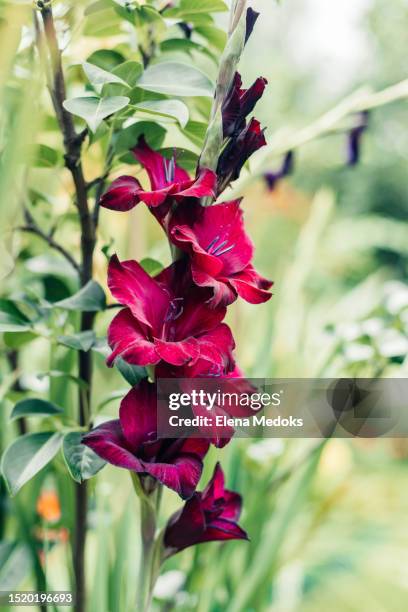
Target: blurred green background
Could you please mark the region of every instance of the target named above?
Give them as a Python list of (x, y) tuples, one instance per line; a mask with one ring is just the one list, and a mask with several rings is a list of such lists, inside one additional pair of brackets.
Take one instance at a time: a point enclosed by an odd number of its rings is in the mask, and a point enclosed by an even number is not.
[[(408, 316), (408, 232), (407, 221), (408, 104), (403, 100), (372, 112), (359, 166), (346, 167), (346, 135), (336, 133), (297, 150), (294, 175), (269, 192), (260, 180), (248, 187), (244, 202), (248, 231), (256, 246), (256, 264), (261, 273), (275, 281), (273, 300), (257, 308), (239, 301), (228, 316), (237, 342), (237, 361), (246, 374), (254, 377), (407, 376)], [(408, 445), (406, 440), (388, 440), (332, 440), (323, 445), (311, 440), (236, 440), (220, 452), (213, 450), (202, 480), (206, 482), (218, 457), (225, 468), (228, 485), (244, 495), (242, 524), (251, 537), (250, 543), (207, 544), (184, 552), (168, 562), (156, 588), (156, 610), (212, 612), (400, 612), (408, 608), (408, 487)], [(262, 74), (270, 83), (256, 113), (271, 139), (285, 129), (303, 127), (364, 83), (381, 89), (407, 77), (408, 7), (404, 0), (348, 0), (336, 3), (319, 0), (273, 2), (257, 0), (251, 5), (262, 13), (240, 67), (246, 85)], [(89, 612), (133, 611), (139, 550), (138, 509), (127, 474), (107, 466), (93, 482), (87, 562), (90, 587)], [(15, 129), (15, 147), (8, 170), (1, 175), (3, 230), (1, 244), (4, 294), (41, 290), (55, 299), (72, 291), (72, 277), (53, 253), (45, 252), (43, 242), (10, 232), (20, 216), (15, 181), (20, 181), (18, 157), (31, 138), (51, 145), (40, 103), (33, 115), (26, 103), (35, 96), (36, 74), (23, 91), (17, 89), (3, 101)], [(41, 518), (35, 501), (44, 490), (56, 490), (61, 504), (61, 516), (56, 520), (53, 546), (43, 540), (48, 588), (66, 589), (70, 567), (65, 531), (72, 529), (72, 493), (64, 486), (63, 467), (57, 464), (34, 481), (11, 503), (3, 493), (2, 502), (14, 512), (13, 530), (27, 537), (27, 529), (42, 530)], [(168, 246), (146, 209), (140, 206), (126, 216), (102, 211), (100, 243), (124, 258), (150, 257), (169, 263)], [(37, 376), (49, 368), (49, 343), (41, 338), (21, 347), (19, 386), (2, 401), (1, 446), (15, 435), (6, 421), (13, 402), (27, 389), (41, 394), (49, 388), (57, 403), (74, 403), (75, 386), (64, 379)], [(47, 193), (48, 203), (38, 196), (38, 208), (47, 222), (50, 206), (65, 218), (59, 234), (71, 250), (77, 249), (77, 236), (69, 224), (65, 174), (38, 167), (31, 174), (31, 194)], [(127, 388), (117, 372), (106, 369), (102, 355), (96, 355), (95, 412), (114, 417), (118, 407), (117, 392)], [(0, 591), (16, 586), (33, 587), (23, 549), (17, 548), (10, 555), (6, 538), (0, 546)], [(71, 61), (83, 60), (93, 51), (93, 38), (82, 38), (68, 48)], [(5, 74), (19, 43), (9, 29), (1, 60)], [(72, 352), (60, 346), (52, 356), (54, 364), (73, 360)], [(97, 278), (104, 285), (107, 258), (97, 250)], [(179, 506), (175, 495), (166, 491), (163, 507), (168, 515)], [(103, 336), (111, 314), (98, 317), (97, 332)], [(85, 163), (91, 175), (97, 162), (90, 154)], [(3, 360), (1, 372), (5, 382), (9, 365)], [(102, 42), (109, 49), (115, 41), (107, 35)], [(271, 170), (279, 166), (278, 158), (271, 163)]]

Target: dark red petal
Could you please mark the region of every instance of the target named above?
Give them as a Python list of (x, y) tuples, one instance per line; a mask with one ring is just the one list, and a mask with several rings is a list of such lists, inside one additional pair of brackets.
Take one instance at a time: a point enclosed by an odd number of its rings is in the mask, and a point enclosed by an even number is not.
[(236, 291), (238, 295), (250, 303), (255, 304), (266, 302), (273, 296), (268, 290), (273, 284), (272, 282), (264, 278), (258, 274), (252, 265), (248, 265), (244, 270), (230, 278), (229, 281), (231, 285)]
[(246, 90), (241, 97), (241, 110), (245, 117), (252, 112), (256, 104), (263, 94), (268, 81), (262, 77), (258, 77), (251, 87)]
[(139, 194), (140, 200), (150, 207), (154, 208), (158, 207), (165, 202), (166, 198), (174, 191), (174, 184), (170, 184), (162, 189), (160, 189), (153, 191), (141, 191)]
[(187, 295), (183, 305), (183, 310), (178, 318), (174, 322), (174, 326), (176, 338), (180, 340), (193, 336), (204, 333), (213, 329), (222, 321), (226, 313), (226, 307), (212, 308), (207, 302), (209, 295), (204, 296), (202, 290), (196, 290)]
[(170, 302), (169, 295), (157, 281), (150, 277), (137, 262), (132, 260), (120, 262), (115, 254), (110, 261), (108, 271), (108, 286), (113, 296), (122, 304), (128, 306), (134, 316), (139, 322), (148, 326), (156, 332), (160, 330), (167, 312)]
[(234, 522), (222, 518), (218, 518), (212, 521), (200, 538), (199, 542), (202, 543), (212, 541), (221, 541), (235, 539), (241, 539), (248, 540), (248, 536), (242, 528)]
[(178, 551), (182, 550), (198, 542), (200, 536), (204, 533), (205, 527), (205, 521), (204, 514), (201, 507), (201, 494), (195, 493), (185, 504), (183, 508), (172, 516), (169, 521), (165, 532), (164, 543), (167, 548), (174, 549)]
[[(150, 179), (152, 190), (158, 190), (169, 185), (169, 182), (166, 177), (166, 171), (165, 171), (167, 160), (161, 155), (149, 147), (143, 136), (139, 140), (138, 144), (132, 151), (138, 161), (143, 165), (147, 172)], [(188, 181), (190, 178), (184, 170), (176, 166), (175, 165), (174, 182)]]
[(108, 190), (104, 193), (99, 201), (100, 206), (113, 210), (121, 212), (128, 211), (131, 209), (140, 201), (139, 194), (141, 190), (141, 186), (138, 180), (131, 176), (124, 175), (113, 181)]
[(200, 353), (197, 341), (195, 338), (190, 337), (184, 340), (175, 342), (168, 342), (155, 338), (154, 342), (156, 349), (158, 355), (165, 361), (176, 366), (180, 366), (188, 362), (192, 361), (194, 362), (198, 357)]
[(201, 458), (194, 455), (182, 455), (167, 463), (151, 462), (153, 463), (144, 463), (144, 471), (156, 479), (169, 488), (175, 491), (184, 499), (191, 497), (195, 490), (201, 476), (203, 464)]
[(215, 466), (213, 474), (210, 480), (204, 490), (202, 496), (203, 504), (205, 508), (209, 507), (218, 499), (224, 497), (224, 493), (225, 489), (224, 485), (225, 483), (224, 475), (223, 471), (219, 462), (217, 462)]
[(136, 452), (140, 445), (156, 438), (157, 434), (157, 424), (156, 413), (157, 409), (156, 400), (156, 387), (145, 379), (135, 388), (132, 388), (129, 392), (123, 399), (120, 406), (120, 421), (124, 437), (132, 449)]
[(191, 197), (199, 198), (208, 196), (216, 198), (215, 192), (217, 181), (217, 176), (213, 171), (203, 167), (199, 172), (198, 176), (192, 185), (176, 193), (175, 194), (176, 199)]
[(225, 505), (222, 512), (221, 518), (227, 519), (233, 521), (238, 521), (241, 513), (242, 503), (242, 497), (237, 493), (229, 490), (225, 490), (224, 495)]
[(82, 443), (91, 448), (99, 457), (116, 466), (136, 471), (141, 471), (141, 466), (140, 462), (127, 448), (126, 442), (122, 432), (119, 420), (114, 420), (103, 424), (92, 430), (82, 438)]
[(113, 352), (107, 360), (107, 365), (112, 365), (115, 359), (120, 356), (129, 363), (143, 366), (157, 363), (160, 359), (156, 351), (154, 344), (146, 337), (146, 333), (144, 329), (133, 316), (129, 309), (123, 309), (113, 319), (108, 329), (108, 342)]

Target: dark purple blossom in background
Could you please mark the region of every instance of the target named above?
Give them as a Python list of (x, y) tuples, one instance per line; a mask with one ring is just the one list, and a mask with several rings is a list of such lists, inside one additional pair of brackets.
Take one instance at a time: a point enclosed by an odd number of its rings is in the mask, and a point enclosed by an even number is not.
[(264, 174), (264, 178), (270, 191), (274, 189), (279, 181), (283, 178), (289, 175), (293, 172), (294, 164), (294, 151), (288, 151), (285, 156), (282, 163), (281, 167), (276, 171), (270, 171)]

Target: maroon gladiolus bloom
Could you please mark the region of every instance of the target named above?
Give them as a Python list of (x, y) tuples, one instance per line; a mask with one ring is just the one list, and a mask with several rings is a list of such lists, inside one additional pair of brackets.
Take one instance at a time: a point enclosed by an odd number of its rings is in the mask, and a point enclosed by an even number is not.
[(151, 185), (151, 191), (145, 191), (137, 179), (131, 176), (122, 176), (115, 180), (101, 198), (100, 205), (106, 208), (117, 211), (128, 211), (141, 201), (145, 202), (150, 207), (155, 208), (164, 203), (166, 199), (170, 197), (179, 200), (186, 197), (195, 197), (214, 196), (214, 190), (216, 182), (216, 175), (210, 170), (205, 168), (200, 170), (197, 178), (191, 179), (186, 171), (178, 166), (173, 158), (169, 160), (150, 148), (142, 136), (132, 152), (148, 173)]
[(136, 472), (143, 477), (149, 476), (175, 491), (184, 499), (189, 498), (194, 492), (201, 475), (203, 459), (208, 450), (209, 442), (203, 439), (175, 439), (157, 440), (157, 417), (156, 386), (145, 379), (137, 387), (130, 390), (121, 403), (119, 419), (106, 422), (91, 431), (83, 437), (82, 442), (89, 447), (99, 456), (111, 464)]
[(180, 204), (170, 222), (169, 230), (171, 240), (181, 249), (189, 253), (191, 260), (191, 272), (193, 280), (199, 286), (213, 289), (212, 307), (231, 304), (239, 295), (248, 302), (256, 304), (267, 301), (272, 295), (267, 291), (273, 284), (259, 275), (252, 266), (253, 246), (245, 231), (243, 223), (243, 213), (238, 200), (203, 208), (198, 203), (190, 201)]
[(249, 89), (242, 89), (242, 80), (240, 74), (236, 71), (233, 83), (228, 95), (225, 100), (222, 108), (223, 126), (224, 137), (230, 136), (242, 130), (245, 126), (245, 119), (253, 110), (256, 104), (263, 94), (267, 81), (264, 77), (259, 77)]
[(207, 302), (210, 297), (207, 292), (194, 287), (183, 292), (179, 286), (175, 289), (171, 281), (173, 277), (180, 282), (180, 274), (171, 274), (177, 264), (172, 265), (154, 278), (150, 277), (137, 262), (131, 260), (120, 262), (114, 255), (110, 261), (108, 273), (108, 284), (112, 294), (125, 308), (118, 313), (111, 323), (108, 332), (108, 341), (113, 351), (108, 360), (108, 365), (112, 364), (119, 354), (126, 362), (137, 365), (157, 364), (161, 360), (173, 365), (194, 364), (200, 357), (222, 366), (226, 355), (233, 349), (234, 343), (230, 329), (221, 322), (226, 312), (224, 306), (214, 310)]
[(246, 533), (237, 523), (241, 510), (241, 495), (224, 488), (224, 474), (219, 464), (217, 464), (212, 478), (203, 492), (196, 492), (185, 504), (183, 508), (171, 517), (166, 529), (164, 539), (167, 555), (170, 556), (190, 546), (211, 541), (220, 541), (236, 539), (249, 539)]
[(250, 122), (238, 135), (231, 138), (227, 145), (219, 157), (217, 168), (218, 184), (218, 193), (221, 193), (229, 183), (239, 177), (242, 167), (253, 153), (266, 144), (264, 132), (259, 123), (254, 117)]

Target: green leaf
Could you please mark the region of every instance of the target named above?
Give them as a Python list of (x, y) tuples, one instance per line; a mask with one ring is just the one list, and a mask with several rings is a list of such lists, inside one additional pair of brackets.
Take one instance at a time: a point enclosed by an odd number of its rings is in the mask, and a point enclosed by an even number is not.
[(21, 332), (4, 332), (3, 339), (4, 342), (7, 347), (13, 349), (18, 349), (32, 341), (38, 337), (37, 334), (30, 331), (23, 331)]
[(221, 0), (181, 0), (178, 7), (165, 12), (165, 17), (180, 17), (186, 15), (184, 14), (193, 15), (199, 13), (205, 13), (223, 12), (228, 10), (227, 5)]
[(11, 495), (15, 495), (20, 489), (25, 484), (51, 461), (59, 450), (62, 438), (62, 434), (53, 432), (42, 432), (26, 434), (18, 438), (8, 446), (2, 457), (1, 466), (1, 472), (6, 482), (9, 491)]
[(16, 403), (9, 418), (12, 420), (24, 417), (35, 416), (54, 416), (63, 413), (62, 408), (48, 401), (37, 398), (28, 398), (20, 401)]
[(148, 376), (147, 370), (143, 367), (138, 366), (129, 364), (121, 358), (119, 356), (115, 361), (115, 365), (118, 370), (125, 380), (132, 386), (137, 386), (140, 382), (142, 380)]
[(196, 32), (205, 38), (216, 48), (221, 52), (224, 48), (226, 43), (227, 37), (225, 32), (219, 28), (215, 26), (211, 25), (201, 25), (195, 28)]
[(103, 69), (95, 65), (88, 62), (83, 62), (83, 68), (85, 73), (88, 79), (98, 93), (100, 93), (102, 89), (103, 85), (110, 83), (115, 83), (129, 87), (127, 82), (117, 75)]
[[(139, 138), (142, 134), (145, 135), (147, 142), (151, 148), (158, 149), (163, 142), (166, 132), (164, 128), (152, 122), (141, 121), (122, 129), (115, 137), (114, 145), (116, 153), (126, 152), (135, 146)], [(137, 163), (133, 157), (133, 163)]]
[(192, 143), (201, 148), (203, 144), (207, 128), (207, 124), (203, 122), (195, 121), (189, 121), (185, 128), (184, 128), (183, 132)]
[(95, 133), (98, 127), (104, 119), (127, 106), (130, 100), (127, 96), (114, 96), (100, 99), (96, 97), (91, 96), (89, 97), (81, 97), (69, 99), (63, 102), (63, 106), (67, 111), (84, 119), (92, 131)]
[(187, 96), (201, 96), (212, 97), (214, 92), (214, 85), (206, 75), (197, 69), (184, 63), (172, 62), (162, 62), (164, 63), (155, 64), (147, 68), (141, 77), (138, 82), (138, 87), (147, 90), (168, 95)]
[(103, 310), (106, 308), (106, 296), (101, 286), (95, 281), (91, 280), (82, 288), (76, 293), (70, 297), (52, 304), (52, 306), (68, 310), (75, 310), (89, 312), (95, 312)]
[[(92, 53), (87, 59), (88, 62), (101, 68), (108, 71), (115, 71), (113, 70), (126, 61), (123, 55), (117, 51), (109, 49), (99, 49)], [(122, 78), (124, 77), (119, 74)]]
[(16, 542), (6, 541), (4, 540), (0, 542), (0, 591), (5, 591), (14, 590), (18, 588), (23, 580), (29, 573), (32, 567), (29, 549), (26, 545)]
[(76, 350), (80, 350), (86, 352), (90, 350), (94, 344), (96, 339), (96, 335), (94, 331), (83, 331), (69, 336), (63, 335), (58, 336), (57, 340), (59, 343)]
[(164, 269), (164, 266), (158, 261), (152, 258), (145, 258), (140, 261), (141, 268), (142, 267), (149, 275), (154, 276), (159, 273)]
[(141, 63), (133, 60), (129, 60), (122, 63), (113, 69), (113, 73), (125, 81), (129, 86), (134, 87), (136, 84), (137, 80), (143, 71), (143, 67)]
[(70, 432), (64, 436), (62, 447), (63, 456), (69, 471), (72, 477), (76, 482), (80, 483), (92, 477), (106, 465), (106, 461), (102, 459), (91, 449), (81, 443), (83, 432)]
[(40, 144), (35, 147), (34, 153), (31, 161), (33, 166), (35, 167), (50, 168), (59, 165), (62, 160), (62, 157), (58, 151), (44, 144)]
[(189, 111), (187, 106), (182, 102), (178, 100), (153, 100), (151, 101), (143, 101), (135, 105), (135, 108), (144, 112), (156, 115), (173, 118), (177, 120), (181, 127), (185, 127), (189, 119)]
[(4, 299), (0, 299), (0, 332), (22, 332), (30, 329), (30, 321), (20, 311), (11, 300)]

